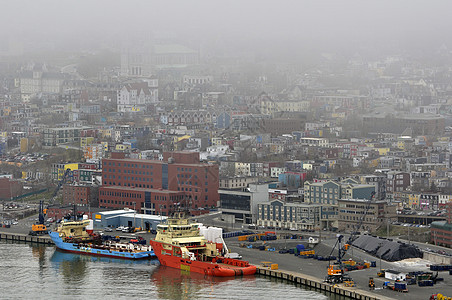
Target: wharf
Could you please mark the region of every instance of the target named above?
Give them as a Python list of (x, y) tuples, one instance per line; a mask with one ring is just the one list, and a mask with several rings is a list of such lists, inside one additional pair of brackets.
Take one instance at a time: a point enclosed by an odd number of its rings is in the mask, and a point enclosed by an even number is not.
[(50, 238), (51, 237), (45, 236), (32, 236), (27, 234), (19, 233), (12, 233), (0, 232), (0, 239), (10, 240), (14, 241), (29, 242), (42, 244), (53, 245), (53, 243)]
[[(252, 249), (240, 246), (241, 242), (235, 241), (229, 238), (226, 242), (230, 251), (238, 253), (243, 256), (243, 260), (246, 260), (255, 265), (259, 266), (258, 273), (275, 278), (296, 282), (299, 284), (306, 284), (307, 287), (311, 286), (329, 293), (345, 293), (338, 290), (329, 292), (334, 286), (323, 282), (327, 272), (328, 262), (311, 259), (305, 259), (289, 254), (282, 254), (275, 251), (261, 251), (257, 249)], [(346, 272), (356, 282), (356, 287), (345, 287), (341, 284), (337, 287), (349, 291), (363, 291), (362, 294), (371, 297), (367, 299), (397, 299), (401, 300), (408, 299), (429, 299), (432, 294), (439, 293), (447, 296), (452, 295), (452, 276), (447, 272), (439, 272), (439, 276), (445, 279), (430, 287), (420, 287), (417, 285), (408, 285), (409, 293), (401, 293), (388, 289), (383, 289), (383, 283), (388, 280), (377, 276), (377, 272), (380, 268), (369, 268), (367, 269)], [(404, 267), (395, 262), (391, 262), (383, 261), (381, 264), (383, 269), (391, 269), (403, 272), (425, 270), (430, 270), (427, 266)], [(362, 251), (353, 247), (347, 254), (353, 254), (354, 259), (360, 261), (368, 261), (377, 260), (377, 265), (379, 265), (379, 260)], [(262, 262), (270, 262), (278, 265), (278, 270), (273, 270), (261, 267)], [(322, 243), (315, 248), (320, 251), (330, 253), (331, 249), (329, 245)], [(370, 277), (373, 277), (376, 285), (374, 290), (368, 289), (368, 282)], [(292, 279), (291, 275), (301, 278), (309, 279), (309, 282), (303, 283), (302, 279)], [(330, 240), (333, 245), (335, 240)]]
[(347, 297), (352, 299), (373, 300), (382, 299), (380, 300), (394, 299), (380, 295), (377, 295), (364, 290), (351, 287), (347, 287), (335, 285), (328, 284), (317, 278), (309, 275), (285, 270), (272, 270), (266, 267), (257, 266), (257, 274), (278, 278), (283, 279), (306, 286), (325, 291), (334, 294)]

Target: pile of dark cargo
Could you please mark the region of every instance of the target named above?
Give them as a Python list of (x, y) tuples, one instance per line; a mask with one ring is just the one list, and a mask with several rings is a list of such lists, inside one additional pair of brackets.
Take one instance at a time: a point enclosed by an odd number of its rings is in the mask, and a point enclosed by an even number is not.
[(360, 235), (352, 244), (354, 246), (374, 256), (379, 257), (387, 261), (397, 261), (409, 258), (423, 258), (423, 252), (416, 246), (411, 244), (407, 244), (399, 241), (395, 241), (391, 239), (387, 239), (379, 237), (367, 235)]

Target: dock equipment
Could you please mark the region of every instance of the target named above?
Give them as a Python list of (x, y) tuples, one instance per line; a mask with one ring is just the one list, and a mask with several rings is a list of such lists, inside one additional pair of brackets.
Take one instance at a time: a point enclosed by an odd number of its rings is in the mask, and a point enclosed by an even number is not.
[(330, 254), (330, 257), (337, 246), (338, 252), (337, 261), (333, 264), (329, 264), (327, 271), (327, 275), (325, 281), (332, 284), (345, 282), (344, 275), (345, 271), (343, 259), (345, 255), (351, 244), (358, 234), (364, 220), (370, 207), (369, 203), (370, 204), (374, 198), (376, 193), (372, 191), (370, 198), (365, 205), (365, 210), (360, 219), (354, 231), (350, 234), (349, 238), (346, 243), (341, 244), (344, 237), (343, 235), (339, 235), (333, 248)]

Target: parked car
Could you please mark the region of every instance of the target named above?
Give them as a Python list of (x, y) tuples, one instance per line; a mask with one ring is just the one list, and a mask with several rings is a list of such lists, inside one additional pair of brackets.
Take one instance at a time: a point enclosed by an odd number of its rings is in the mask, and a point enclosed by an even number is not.
[(129, 227), (124, 227), (122, 230), (122, 232), (127, 233), (129, 233)]
[(124, 227), (125, 226), (120, 226), (116, 228), (116, 231), (123, 231)]
[(113, 231), (112, 228), (108, 227), (105, 227), (104, 230), (106, 232), (112, 232)]
[(234, 259), (242, 259), (242, 256), (237, 253), (228, 253), (226, 256), (226, 257)]

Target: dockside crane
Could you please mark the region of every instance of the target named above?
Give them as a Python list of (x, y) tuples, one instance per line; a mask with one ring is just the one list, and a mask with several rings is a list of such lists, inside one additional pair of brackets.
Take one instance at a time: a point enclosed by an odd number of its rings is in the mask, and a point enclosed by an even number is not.
[(339, 234), (331, 252), (330, 258), (334, 251), (337, 247), (338, 251), (337, 261), (332, 264), (328, 265), (327, 277), (325, 279), (326, 282), (331, 283), (341, 283), (347, 280), (352, 280), (346, 276), (344, 270), (343, 259), (347, 251), (358, 234), (368, 212), (371, 203), (374, 198), (376, 193), (372, 192), (370, 197), (368, 201), (366, 202), (364, 212), (361, 217), (356, 227), (350, 235), (347, 241), (343, 243), (344, 236)]
[(29, 235), (33, 235), (46, 234), (48, 231), (47, 227), (44, 223), (45, 216), (47, 212), (47, 209), (44, 209), (44, 201), (42, 200), (40, 200), (39, 207), (39, 211), (38, 220), (36, 223), (32, 224), (32, 229), (29, 233)]
[[(47, 213), (47, 208), (44, 208), (44, 201), (40, 199), (38, 214), (38, 221), (32, 225), (31, 232), (30, 230), (29, 235), (33, 235), (34, 236), (42, 234), (46, 234), (48, 232), (48, 228), (45, 224), (45, 217)], [(49, 205), (52, 205), (57, 194), (60, 189), (70, 175), (72, 170), (68, 168), (63, 175), (62, 179), (58, 182), (57, 186), (54, 191), (49, 201)]]

